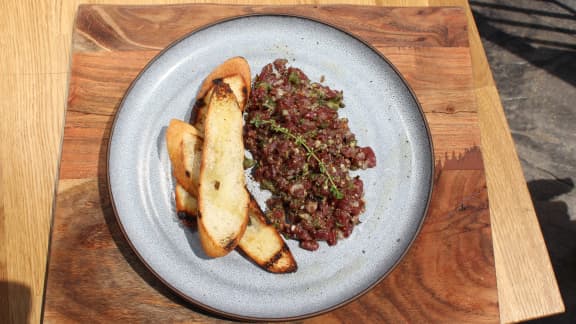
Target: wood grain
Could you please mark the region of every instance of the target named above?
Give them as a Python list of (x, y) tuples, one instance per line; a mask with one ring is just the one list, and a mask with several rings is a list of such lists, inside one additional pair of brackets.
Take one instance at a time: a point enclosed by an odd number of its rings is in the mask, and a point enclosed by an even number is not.
[[(520, 165), (514, 150), (512, 153), (503, 151), (500, 146), (489, 153), (489, 157), (494, 160), (509, 158), (510, 163), (498, 166), (492, 165), (485, 170), (492, 175), (505, 173), (505, 176), (494, 177), (490, 185), (493, 190), (507, 184), (519, 190), (519, 195), (500, 195), (491, 199), (491, 209), (505, 213), (521, 212), (525, 217), (520, 218), (506, 217), (492, 218), (495, 225), (493, 234), (498, 237), (494, 242), (494, 247), (497, 252), (497, 260), (506, 260), (510, 266), (500, 270), (499, 284), (508, 285), (515, 285), (513, 289), (499, 290), (499, 296), (511, 301), (517, 301), (521, 299), (527, 303), (519, 303), (515, 306), (506, 305), (506, 313), (507, 319), (520, 318), (534, 318), (542, 311), (552, 314), (563, 312), (564, 307), (542, 235), (531, 201), (521, 200), (521, 196), (529, 196), (528, 190), (523, 179)], [(486, 125), (486, 141), (495, 140), (494, 125), (501, 124), (506, 124), (505, 116), (501, 113), (491, 114), (483, 110), (482, 114)], [(476, 90), (477, 95), (480, 99), (480, 105), (486, 107), (501, 107), (500, 102), (495, 100), (497, 92), (494, 86)], [(509, 245), (510, 240), (523, 241), (530, 237), (529, 245), (525, 248)], [(508, 144), (513, 148), (513, 142), (511, 134), (501, 134), (497, 140)], [(513, 284), (522, 281), (522, 286)], [(537, 254), (541, 258), (533, 258)], [(524, 224), (519, 227), (519, 221)]]
[[(49, 229), (52, 216), (52, 206), (66, 104), (73, 25), (78, 3), (153, 4), (170, 4), (191, 2), (187, 0), (67, 0), (33, 2), (6, 0), (0, 2), (0, 19), (3, 27), (0, 31), (1, 52), (0, 107), (3, 115), (0, 121), (0, 221), (0, 281), (17, 284), (0, 286), (1, 301), (13, 301), (7, 306), (4, 302), (0, 310), (0, 318), (12, 323), (39, 322), (43, 291)], [(471, 51), (477, 100), (489, 191), (492, 202), (490, 206), (495, 247), (501, 317), (502, 322), (514, 322), (561, 312), (564, 308), (530, 199), (504, 116), (498, 95), (470, 9), (465, 0), (366, 0), (362, 1), (341, 1), (358, 4), (393, 6), (459, 6), (465, 8), (469, 26), (468, 33)], [(242, 1), (214, 0), (209, 2), (260, 4), (272, 3), (299, 4), (312, 2), (291, 0), (275, 1), (246, 0)]]
[[(315, 6), (298, 6), (290, 9), (291, 13), (298, 15), (311, 15), (329, 23), (336, 23), (345, 29), (354, 28), (356, 32), (362, 34), (364, 39), (372, 45), (430, 47), (436, 46), (449, 47), (468, 46), (465, 16), (451, 14), (461, 9), (454, 8), (439, 10), (433, 9), (424, 11), (420, 8), (387, 8), (383, 7), (366, 14), (361, 7), (346, 6), (347, 12), (342, 12), (337, 4), (329, 7)], [(105, 51), (111, 49), (119, 51), (141, 49), (162, 49), (172, 41), (172, 37), (168, 38), (164, 35), (170, 34), (179, 38), (190, 32), (190, 28), (195, 28), (234, 15), (252, 14), (262, 12), (286, 12), (282, 6), (255, 7), (245, 6), (232, 6), (222, 7), (216, 12), (210, 6), (200, 7), (193, 13), (197, 16), (211, 16), (211, 22), (197, 20), (185, 25), (173, 22), (180, 22), (188, 13), (186, 5), (176, 6), (171, 11), (160, 16), (155, 15), (153, 21), (138, 14), (150, 11), (146, 7), (126, 9), (122, 7), (97, 8), (92, 11), (80, 12), (74, 40), (87, 45), (93, 50)], [(363, 21), (357, 21), (353, 19), (359, 12), (363, 12)], [(144, 29), (149, 33), (141, 33)]]
[[(487, 183), (490, 195), (490, 209), (494, 240), (493, 240), (498, 283), (501, 318), (501, 322), (514, 322), (541, 317), (543, 313), (551, 315), (564, 312), (565, 309), (528, 190), (500, 100), (477, 29), (468, 4), (466, 4), (469, 23), (470, 39), (474, 76), (475, 97), (477, 102), (484, 160), (486, 164)], [(430, 5), (458, 5), (456, 0), (433, 0)]]
[[(71, 77), (60, 173), (60, 188), (57, 198), (46, 292), (45, 322), (98, 320), (104, 322), (114, 320), (132, 321), (157, 320), (179, 321), (185, 319), (204, 322), (211, 320), (163, 286), (135, 256), (120, 231), (112, 212), (106, 184), (105, 149), (113, 116), (124, 93), (132, 80), (160, 48), (194, 28), (216, 19), (248, 12), (291, 12), (329, 19), (333, 23), (362, 37), (365, 33), (377, 38), (377, 48), (387, 55), (412, 85), (417, 95), (422, 93), (421, 101), (432, 131), (437, 161), (436, 186), (427, 220), (420, 235), (404, 261), (376, 288), (358, 300), (340, 309), (314, 319), (345, 323), (357, 318), (363, 320), (456, 322), (485, 323), (498, 321), (498, 306), (487, 191), (481, 154), (478, 145), (480, 141), (473, 92), (472, 71), (466, 37), (466, 24), (462, 10), (451, 8), (420, 8), (400, 9), (339, 6), (287, 7), (195, 6), (151, 8), (86, 6), (80, 8), (73, 52)], [(167, 19), (176, 25), (190, 27), (159, 30), (164, 38), (141, 37), (141, 26)], [(358, 28), (354, 22), (365, 15), (367, 23)], [(380, 24), (369, 23), (371, 16), (384, 18)]]
[[(406, 259), (383, 283), (360, 299), (340, 309), (311, 320), (318, 323), (333, 322), (344, 323), (356, 320), (397, 322), (408, 320), (415, 322), (447, 322), (492, 323), (498, 320), (494, 270), (486, 188), (482, 168), (475, 169), (460, 165), (469, 158), (478, 162), (479, 155), (472, 150), (458, 159), (451, 160), (452, 168), (445, 169), (436, 175), (438, 187), (446, 189), (435, 192), (430, 214), (422, 232)], [(120, 321), (137, 322), (163, 320), (174, 322), (182, 321), (211, 322), (215, 319), (187, 304), (158, 281), (140, 262), (123, 237), (112, 211), (106, 185), (102, 178), (61, 180), (54, 230), (50, 274), (48, 282), (45, 322), (49, 323), (93, 321), (97, 320), (101, 322)]]

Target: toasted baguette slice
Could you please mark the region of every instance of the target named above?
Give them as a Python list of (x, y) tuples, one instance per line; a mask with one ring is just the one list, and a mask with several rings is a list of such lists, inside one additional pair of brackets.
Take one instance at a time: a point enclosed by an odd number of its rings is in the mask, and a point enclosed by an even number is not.
[(232, 90), (236, 96), (239, 106), (243, 110), (250, 93), (251, 77), (251, 73), (249, 65), (245, 58), (238, 56), (229, 59), (214, 69), (205, 79), (201, 86), (196, 98), (198, 100), (204, 97), (213, 86), (215, 81), (222, 80), (234, 76), (240, 76), (243, 82), (238, 81), (234, 81), (233, 84), (229, 83)]
[(297, 271), (297, 265), (287, 245), (273, 225), (268, 224), (260, 208), (255, 200), (251, 198), (248, 211), (250, 221), (244, 234), (238, 245), (238, 249), (249, 258), (262, 268), (273, 273), (287, 273)]
[(169, 157), (172, 164), (173, 174), (179, 184), (188, 192), (195, 195), (198, 195), (199, 173), (201, 160), (202, 140), (201, 134), (191, 125), (180, 120), (172, 119), (166, 133), (166, 138)]
[(194, 107), (194, 112), (190, 121), (197, 129), (203, 132), (204, 127), (205, 111), (210, 99), (211, 90), (213, 89), (214, 83), (222, 81), (228, 84), (234, 93), (240, 108), (243, 111), (247, 103), (251, 88), (251, 72), (248, 62), (242, 57), (235, 57), (226, 61), (214, 69), (206, 78), (201, 86), (200, 90), (197, 95)]
[(184, 213), (191, 217), (196, 217), (198, 214), (198, 202), (196, 197), (191, 194), (183, 187), (178, 183), (175, 188), (175, 195), (176, 209), (178, 213)]
[[(218, 79), (212, 82), (222, 82), (228, 84), (236, 97), (242, 111), (245, 106), (247, 99), (246, 94), (242, 91), (245, 87), (244, 80), (240, 75), (234, 75), (222, 79)], [(192, 122), (197, 129), (201, 132), (205, 131), (204, 130), (204, 124), (206, 112), (207, 104), (210, 100), (213, 90), (213, 86), (205, 95), (205, 96), (197, 101), (194, 108), (195, 113), (193, 116)]]
[(243, 116), (230, 86), (222, 82), (217, 82), (206, 112), (205, 129), (200, 173), (198, 201), (199, 205), (198, 230), (203, 248), (206, 254), (211, 257), (221, 257), (235, 249), (246, 228), (248, 221), (247, 213), (249, 198), (245, 185), (245, 179), (243, 167), (244, 149), (242, 134), (243, 124)]

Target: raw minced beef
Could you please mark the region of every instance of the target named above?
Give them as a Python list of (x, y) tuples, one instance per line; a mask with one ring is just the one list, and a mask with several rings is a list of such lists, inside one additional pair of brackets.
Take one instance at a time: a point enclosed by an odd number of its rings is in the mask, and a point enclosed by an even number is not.
[(363, 197), (363, 181), (357, 176), (351, 177), (348, 171), (375, 167), (377, 161), (371, 147), (359, 147), (355, 136), (349, 129), (347, 118), (338, 118), (338, 110), (344, 107), (342, 91), (335, 91), (317, 82), (313, 82), (299, 69), (286, 66), (287, 60), (277, 59), (273, 63), (266, 65), (256, 77), (246, 110), (245, 145), (254, 158), (253, 176), (263, 188), (271, 191), (272, 195), (267, 201), (266, 216), (285, 237), (300, 240), (300, 247), (309, 250), (317, 250), (319, 241), (326, 241), (330, 245), (336, 244), (338, 239), (349, 236), (365, 208)]

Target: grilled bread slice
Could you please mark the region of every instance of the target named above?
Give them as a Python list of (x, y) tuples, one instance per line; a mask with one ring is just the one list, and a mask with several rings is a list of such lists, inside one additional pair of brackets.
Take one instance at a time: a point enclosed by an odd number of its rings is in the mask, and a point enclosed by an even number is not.
[(183, 213), (191, 217), (191, 218), (195, 218), (198, 214), (198, 202), (196, 197), (188, 192), (187, 190), (178, 183), (175, 188), (175, 195), (176, 209), (178, 213)]
[(268, 224), (257, 202), (251, 198), (248, 210), (249, 218), (249, 223), (245, 232), (237, 248), (251, 260), (264, 269), (273, 273), (287, 273), (297, 271), (297, 265), (286, 243), (273, 225)]
[(172, 164), (173, 174), (179, 184), (188, 192), (195, 195), (198, 195), (199, 173), (201, 160), (202, 140), (202, 135), (192, 125), (176, 119), (172, 119), (166, 132), (167, 146), (170, 160)]
[(227, 78), (239, 76), (241, 81), (228, 82), (237, 98), (238, 103), (243, 111), (250, 93), (251, 77), (251, 73), (249, 65), (245, 58), (238, 56), (229, 59), (214, 69), (205, 79), (197, 95), (196, 99), (197, 101), (205, 97), (205, 96), (214, 85), (214, 82)]
[(200, 171), (198, 201), (199, 205), (198, 230), (203, 248), (206, 254), (211, 257), (221, 257), (235, 249), (245, 231), (248, 221), (247, 213), (249, 198), (245, 185), (245, 179), (243, 167), (244, 152), (243, 137), (243, 116), (235, 97), (229, 85), (223, 82), (216, 82), (206, 113), (204, 138)]
[(249, 97), (251, 86), (251, 72), (248, 62), (242, 57), (235, 57), (226, 61), (212, 71), (204, 81), (197, 95), (194, 107), (194, 112), (190, 121), (199, 131), (203, 132), (204, 128), (205, 111), (210, 99), (211, 91), (213, 90), (214, 84), (221, 81), (228, 84), (236, 97), (239, 107), (243, 111), (247, 103)]

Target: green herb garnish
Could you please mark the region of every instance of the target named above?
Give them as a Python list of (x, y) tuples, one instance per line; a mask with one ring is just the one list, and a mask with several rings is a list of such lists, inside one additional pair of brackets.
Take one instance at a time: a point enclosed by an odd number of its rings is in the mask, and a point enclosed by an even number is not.
[(325, 175), (330, 183), (330, 191), (336, 199), (341, 199), (344, 197), (343, 193), (339, 190), (334, 181), (334, 180), (328, 171), (324, 163), (307, 144), (305, 140), (301, 135), (297, 135), (293, 134), (290, 130), (285, 127), (278, 125), (275, 120), (263, 120), (256, 118), (250, 121), (251, 124), (258, 128), (263, 125), (268, 125), (270, 129), (274, 131), (285, 135), (294, 140), (295, 144), (302, 146), (307, 152), (307, 159), (312, 158), (316, 160), (319, 166), (320, 172)]

